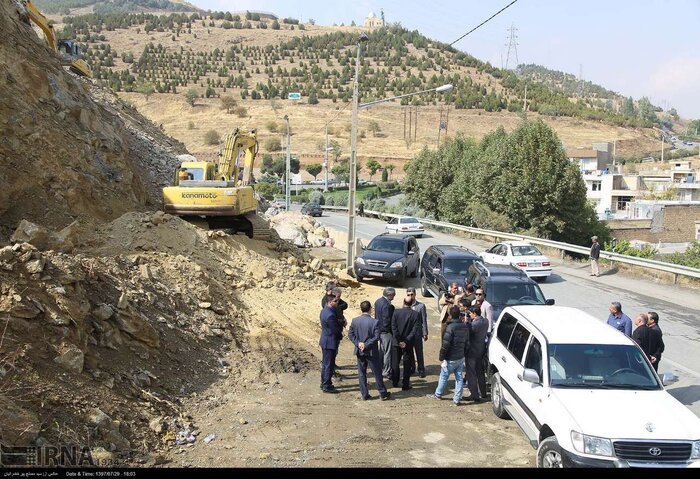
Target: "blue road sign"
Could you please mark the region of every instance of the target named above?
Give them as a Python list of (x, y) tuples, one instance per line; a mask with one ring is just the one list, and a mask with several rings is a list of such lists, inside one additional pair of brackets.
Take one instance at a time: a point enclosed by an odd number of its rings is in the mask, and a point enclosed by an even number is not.
[(288, 99), (291, 100), (300, 100), (301, 98), (301, 93), (297, 92), (290, 92), (292, 93), (288, 93)]

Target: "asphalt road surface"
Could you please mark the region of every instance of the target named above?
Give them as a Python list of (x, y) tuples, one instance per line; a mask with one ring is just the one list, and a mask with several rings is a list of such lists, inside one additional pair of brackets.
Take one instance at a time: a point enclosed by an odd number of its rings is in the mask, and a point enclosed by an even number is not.
[[(563, 261), (556, 257), (552, 257), (553, 275), (540, 285), (546, 297), (555, 299), (557, 305), (572, 307), (588, 312), (606, 322), (610, 302), (619, 300), (625, 313), (632, 318), (639, 312), (656, 311), (660, 315), (659, 324), (663, 332), (666, 348), (660, 363), (659, 372), (671, 371), (681, 379), (668, 387), (670, 393), (700, 417), (700, 291), (678, 286), (659, 284), (652, 280), (618, 272), (614, 269), (602, 269), (600, 277), (589, 277), (590, 267), (588, 262)], [(417, 240), (422, 254), (430, 245), (443, 244), (461, 245), (479, 253), (493, 245), (481, 240), (464, 239), (453, 235), (427, 230), (425, 236)], [(375, 219), (357, 218), (357, 236), (366, 244), (375, 236), (384, 232), (385, 222)], [(317, 218), (322, 224), (341, 231), (347, 231), (347, 215), (325, 211), (323, 217)], [(418, 278), (410, 279), (404, 286), (420, 287)], [(422, 300), (435, 310), (437, 301), (430, 297)]]

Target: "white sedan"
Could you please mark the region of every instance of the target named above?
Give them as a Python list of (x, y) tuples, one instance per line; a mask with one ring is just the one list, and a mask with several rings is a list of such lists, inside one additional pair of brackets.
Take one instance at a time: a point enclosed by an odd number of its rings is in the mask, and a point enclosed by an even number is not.
[(424, 227), (415, 217), (402, 216), (404, 217), (392, 218), (385, 228), (386, 233), (407, 234), (420, 238), (424, 233)]
[(545, 256), (533, 245), (527, 242), (521, 241), (503, 241), (505, 242), (499, 243), (482, 253), (480, 255), (484, 262), (494, 264), (510, 264), (523, 270), (528, 276), (532, 278), (545, 280), (552, 272), (551, 262), (549, 258)]

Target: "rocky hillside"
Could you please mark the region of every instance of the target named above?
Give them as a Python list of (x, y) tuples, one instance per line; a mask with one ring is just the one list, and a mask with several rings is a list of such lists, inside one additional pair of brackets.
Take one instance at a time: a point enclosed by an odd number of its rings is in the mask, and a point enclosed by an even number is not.
[(122, 102), (110, 92), (71, 74), (61, 67), (56, 56), (36, 34), (23, 16), (20, 2), (2, 1), (0, 5), (0, 28), (5, 38), (0, 44), (0, 113), (0, 158), (3, 164), (0, 177), (0, 241), (6, 239), (22, 218), (32, 220), (53, 227), (62, 227), (77, 219), (92, 221), (111, 220), (130, 210), (144, 208), (159, 209), (161, 189), (169, 180), (176, 162), (175, 155), (186, 152), (183, 144), (164, 135), (159, 128)]

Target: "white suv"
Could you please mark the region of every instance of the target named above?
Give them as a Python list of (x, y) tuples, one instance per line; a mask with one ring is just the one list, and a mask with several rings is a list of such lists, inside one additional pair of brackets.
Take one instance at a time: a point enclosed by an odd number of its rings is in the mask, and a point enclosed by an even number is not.
[(493, 412), (500, 418), (513, 418), (537, 450), (537, 467), (700, 467), (700, 419), (667, 392), (662, 385), (677, 379), (671, 373), (664, 373), (662, 382), (641, 350), (633, 340), (589, 314), (573, 308), (550, 306), (516, 306), (505, 308), (498, 320), (489, 347), (489, 371)]

